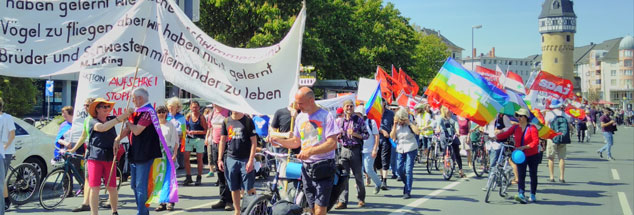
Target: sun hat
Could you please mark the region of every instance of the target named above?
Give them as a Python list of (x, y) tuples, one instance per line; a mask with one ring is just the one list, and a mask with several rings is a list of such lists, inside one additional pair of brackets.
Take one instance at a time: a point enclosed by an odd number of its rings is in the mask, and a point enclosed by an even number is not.
[(97, 98), (91, 103), (88, 109), (89, 110), (89, 114), (94, 118), (96, 118), (97, 117), (96, 108), (99, 105), (97, 104), (104, 103), (110, 105), (110, 109), (112, 109), (115, 103), (116, 102), (113, 102), (106, 100), (102, 98)]
[(520, 115), (528, 117), (530, 116), (530, 114), (528, 110), (524, 108), (522, 108), (518, 110), (515, 113), (516, 115)]
[(556, 109), (559, 108), (563, 106), (563, 102), (562, 101), (558, 99), (554, 99), (553, 101), (552, 99), (550, 106), (548, 106), (552, 109)]
[(425, 105), (421, 103), (417, 104), (414, 108), (415, 110), (424, 109), (425, 107)]

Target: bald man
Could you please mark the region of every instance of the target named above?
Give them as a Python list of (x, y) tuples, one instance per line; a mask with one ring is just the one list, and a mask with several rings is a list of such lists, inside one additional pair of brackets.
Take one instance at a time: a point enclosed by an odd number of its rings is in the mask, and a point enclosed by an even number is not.
[(306, 197), (313, 214), (318, 215), (324, 215), (326, 214), (333, 186), (335, 170), (335, 153), (337, 137), (341, 130), (335, 123), (334, 117), (327, 111), (318, 107), (315, 102), (314, 92), (309, 88), (301, 87), (295, 96), (295, 102), (302, 113), (298, 115), (295, 121), (293, 137), (287, 139), (283, 139), (278, 137), (272, 137), (271, 139), (286, 148), (296, 148), (301, 146), (301, 151), (297, 158), (303, 161), (302, 180)]

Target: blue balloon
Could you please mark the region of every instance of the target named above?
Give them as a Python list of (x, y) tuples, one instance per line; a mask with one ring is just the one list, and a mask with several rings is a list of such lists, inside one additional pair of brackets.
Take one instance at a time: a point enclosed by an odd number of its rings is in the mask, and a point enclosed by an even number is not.
[(520, 150), (514, 150), (512, 153), (511, 157), (514, 163), (519, 164), (520, 164), (524, 163), (526, 158), (524, 152)]

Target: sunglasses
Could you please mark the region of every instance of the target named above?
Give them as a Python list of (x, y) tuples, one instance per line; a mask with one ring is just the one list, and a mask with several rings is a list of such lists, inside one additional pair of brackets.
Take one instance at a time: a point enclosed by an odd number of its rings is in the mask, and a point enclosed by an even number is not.
[(110, 105), (98, 105), (97, 108), (100, 109), (107, 109), (111, 107)]
[(157, 114), (164, 114), (168, 112), (165, 111), (157, 111)]
[(515, 118), (523, 117), (528, 118), (527, 116), (523, 115), (521, 115), (515, 114)]

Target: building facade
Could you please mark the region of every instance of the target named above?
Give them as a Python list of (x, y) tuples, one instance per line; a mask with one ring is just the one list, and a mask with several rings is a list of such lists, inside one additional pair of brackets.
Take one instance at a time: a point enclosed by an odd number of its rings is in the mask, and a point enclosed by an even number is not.
[(486, 55), (482, 53), (478, 56), (474, 58), (466, 58), (461, 60), (463, 67), (469, 70), (475, 69), (478, 65), (490, 69), (495, 70), (498, 66), (503, 72), (511, 71), (521, 76), (526, 85), (532, 71), (535, 69), (536, 60), (535, 62), (533, 56), (530, 56), (526, 58), (520, 58), (500, 57), (495, 55), (495, 48), (492, 48)]
[(573, 3), (569, 0), (545, 0), (542, 6), (542, 10), (538, 19), (539, 27), (539, 31), (541, 35), (542, 61), (542, 70), (546, 71), (557, 76), (565, 78), (569, 80), (574, 80), (573, 65), (574, 37), (576, 30), (576, 16), (573, 10)]

